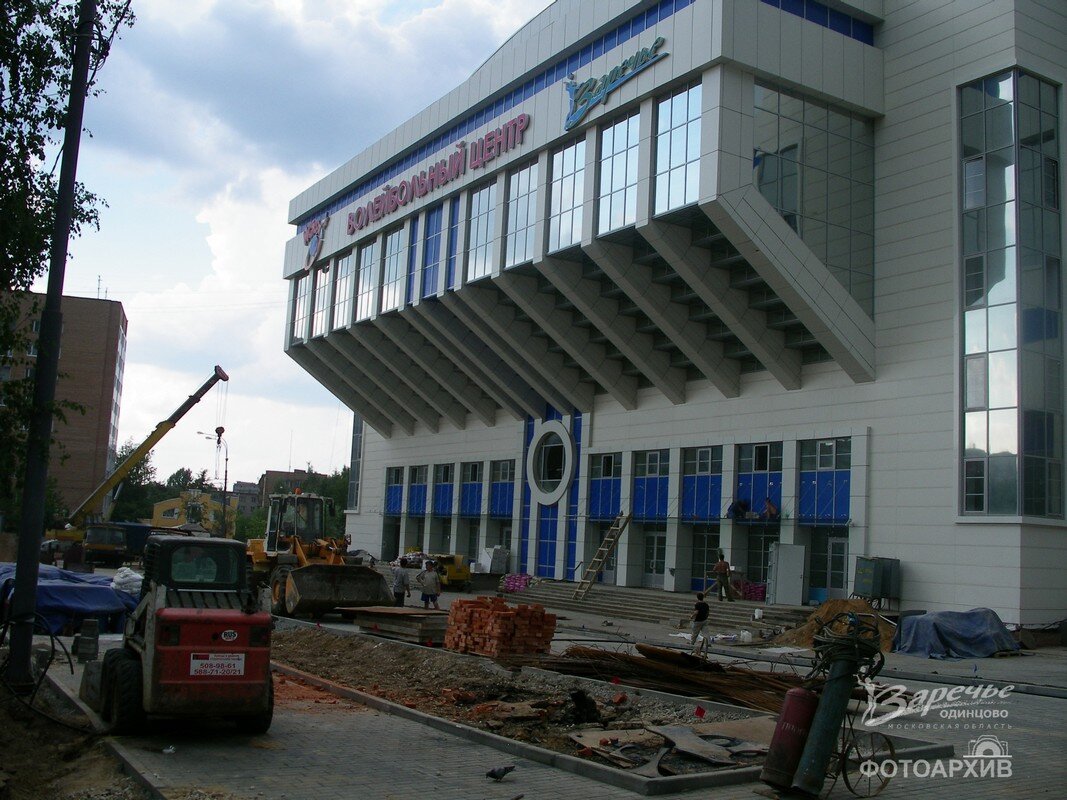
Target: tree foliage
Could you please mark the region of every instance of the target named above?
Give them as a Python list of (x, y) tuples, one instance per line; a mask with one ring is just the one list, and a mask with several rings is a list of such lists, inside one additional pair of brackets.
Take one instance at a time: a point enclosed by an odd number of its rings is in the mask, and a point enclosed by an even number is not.
[(326, 534), (331, 537), (338, 538), (344, 535), (345, 522), (343, 513), (347, 505), (349, 477), (349, 466), (344, 468), (329, 475), (317, 475), (309, 464), (308, 469), (309, 477), (303, 482), (302, 490), (307, 493), (318, 494), (332, 499), (335, 511), (334, 516), (327, 516), (325, 523)]
[[(118, 521), (132, 521), (151, 517), (154, 504), (170, 496), (163, 485), (156, 480), (156, 468), (151, 464), (152, 451), (149, 452), (135, 464), (123, 482), (111, 512), (111, 519)], [(119, 449), (116, 464), (122, 464), (133, 452), (138, 445), (130, 438)]]
[[(20, 317), (26, 314), (23, 298), (33, 281), (45, 271), (49, 257), (57, 199), (59, 154), (65, 129), (78, 10), (77, 0), (5, 0), (0, 8), (0, 267), (0, 407), (0, 512), (6, 512), (10, 523), (18, 515), (25, 455), (25, 434), (32, 410), (33, 380), (17, 354), (25, 354), (31, 331)], [(134, 23), (128, 0), (100, 0), (90, 60), (89, 95), (96, 95), (95, 78), (119, 29)], [(76, 237), (85, 226), (96, 226), (101, 200), (82, 184), (76, 186), (71, 235)], [(58, 403), (52, 411), (60, 418), (74, 407)]]

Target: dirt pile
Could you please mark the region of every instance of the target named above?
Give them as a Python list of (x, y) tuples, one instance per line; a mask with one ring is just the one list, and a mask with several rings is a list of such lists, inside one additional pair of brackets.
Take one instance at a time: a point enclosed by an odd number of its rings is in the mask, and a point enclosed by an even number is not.
[[(338, 636), (323, 630), (276, 631), (272, 655), (274, 660), (425, 713), (488, 730), (510, 738), (573, 754), (577, 748), (568, 736), (575, 731), (591, 727), (636, 728), (651, 725), (695, 722), (695, 705), (679, 705), (621, 691), (607, 683), (603, 689), (592, 689), (573, 680), (510, 672), (486, 660), (430, 648), (419, 648), (355, 636)], [(722, 720), (749, 716), (739, 710), (737, 714), (721, 714)]]
[(122, 774), (119, 763), (104, 747), (98, 736), (84, 732), (88, 724), (83, 718), (71, 716), (61, 709), (46, 689), (38, 694), (34, 705), (60, 722), (54, 721), (28, 708), (5, 688), (0, 686), (0, 774), (0, 779), (6, 778), (11, 800), (39, 800), (44, 797), (59, 800), (147, 800), (150, 796), (128, 776)]
[(794, 629), (786, 631), (773, 640), (772, 644), (811, 648), (813, 644), (813, 636), (823, 624), (828, 622), (838, 614), (850, 612), (859, 615), (868, 615), (864, 621), (870, 621), (872, 616), (879, 629), (882, 652), (890, 652), (896, 629), (894, 624), (877, 613), (865, 599), (834, 599), (826, 601), (815, 610), (804, 624)]

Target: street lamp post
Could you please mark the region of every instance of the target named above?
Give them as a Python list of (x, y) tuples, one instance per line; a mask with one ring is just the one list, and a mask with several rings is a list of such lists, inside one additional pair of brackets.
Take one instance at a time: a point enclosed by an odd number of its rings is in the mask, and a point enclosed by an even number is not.
[(222, 538), (226, 538), (227, 534), (227, 497), (228, 475), (228, 443), (223, 437), (225, 430), (224, 426), (220, 426), (215, 429), (214, 435), (201, 431), (196, 432), (208, 439), (215, 439), (216, 443), (216, 449), (223, 448), (224, 456), (224, 475), (222, 487), (222, 517), (221, 534)]

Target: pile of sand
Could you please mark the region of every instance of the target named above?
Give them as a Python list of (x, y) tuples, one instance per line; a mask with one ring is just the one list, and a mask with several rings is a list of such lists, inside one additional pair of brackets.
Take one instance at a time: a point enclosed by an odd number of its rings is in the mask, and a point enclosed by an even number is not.
[(786, 631), (773, 640), (774, 644), (811, 648), (813, 644), (813, 636), (820, 627), (838, 614), (850, 612), (862, 615), (872, 615), (880, 631), (881, 648), (882, 652), (890, 652), (896, 629), (894, 624), (877, 613), (865, 599), (833, 599), (825, 602), (813, 612), (805, 623), (797, 628)]

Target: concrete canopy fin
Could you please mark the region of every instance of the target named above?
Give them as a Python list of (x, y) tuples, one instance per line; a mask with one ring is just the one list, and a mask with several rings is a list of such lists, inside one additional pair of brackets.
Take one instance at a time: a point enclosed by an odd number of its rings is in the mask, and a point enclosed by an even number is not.
[(384, 415), (410, 435), (414, 433), (416, 419), (400, 405), (390, 398), (374, 390), (374, 385), (367, 380), (364, 373), (349, 363), (347, 359), (323, 339), (314, 338), (307, 341), (306, 346), (316, 356), (347, 385), (364, 396)]
[(491, 398), (485, 395), (478, 386), (471, 382), (443, 352), (432, 341), (428, 340), (402, 316), (383, 315), (375, 318), (373, 324), (389, 336), (398, 347), (456, 398), (458, 402), (489, 427), (495, 425), (497, 407)]
[(452, 423), (458, 429), (466, 428), (466, 409), (430, 375), (417, 364), (383, 332), (372, 325), (361, 324), (350, 328), (350, 334), (365, 347), (378, 355), (380, 359), (393, 365), (394, 371), (412, 391)]
[(462, 292), (456, 294), (474, 310), (480, 314), (494, 334), (504, 339), (542, 378), (556, 386), (569, 401), (568, 405), (583, 411), (593, 410), (594, 385), (583, 379), (578, 371), (565, 365), (563, 357), (550, 350), (546, 340), (536, 335), (533, 326), (519, 319), (514, 309), (499, 301), (498, 289), (467, 285)]
[(740, 391), (740, 362), (725, 358), (723, 344), (708, 337), (707, 328), (703, 323), (690, 319), (688, 307), (672, 300), (670, 288), (654, 281), (652, 269), (635, 262), (632, 248), (626, 245), (595, 239), (588, 243), (583, 243), (583, 250), (597, 265), (657, 327), (661, 330), (724, 397), (737, 397)]
[[(465, 355), (472, 364), (477, 365), (484, 379), (511, 399), (510, 407), (518, 409), (522, 415), (541, 419), (545, 412), (546, 401), (520, 376), (513, 370), (509, 363), (492, 349), (455, 314), (440, 302), (424, 302), (414, 306), (414, 310), (457, 350)], [(515, 363), (513, 356), (509, 362)]]
[[(494, 352), (502, 361), (510, 366), (519, 377), (529, 385), (553, 407), (562, 411), (574, 408), (574, 404), (556, 385), (553, 381), (542, 376), (519, 350), (515, 349), (510, 343), (499, 336), (494, 328), (490, 326), (480, 311), (459, 299), (458, 293), (448, 292), (441, 299), (442, 303)], [(548, 409), (544, 409), (534, 418), (543, 418)]]
[[(517, 420), (525, 419), (525, 415), (517, 406), (509, 395), (487, 377), (478, 365), (463, 351), (457, 348), (449, 341), (448, 357), (467, 379), (495, 403)], [(424, 300), (421, 303), (411, 306), (405, 315), (405, 320), (428, 341), (441, 341), (443, 337), (433, 324), (417, 311), (428, 302)]]
[[(674, 404), (684, 404), (686, 395), (686, 379), (685, 370), (670, 365), (670, 356), (662, 350), (656, 350), (653, 336), (637, 330), (637, 320), (620, 313), (618, 301), (602, 296), (599, 282), (582, 276), (580, 265), (556, 259), (546, 258), (535, 265), (548, 280), (581, 311), (638, 370)], [(632, 262), (627, 268), (634, 269)]]
[(703, 211), (854, 382), (872, 381), (875, 377), (874, 323), (848, 291), (761, 194), (755, 186), (748, 184), (719, 194), (713, 199), (700, 203)]
[(355, 391), (303, 345), (293, 345), (286, 350), (287, 354), (351, 410), (360, 414), (369, 425), (382, 436), (388, 438), (392, 436), (393, 423), (366, 398), (362, 393)]
[(538, 290), (537, 280), (533, 277), (504, 272), (492, 281), (548, 335), (564, 350), (611, 396), (625, 409), (632, 410), (636, 408), (637, 379), (622, 372), (622, 362), (608, 357), (606, 349), (592, 339), (589, 329), (577, 325), (572, 314), (557, 307), (552, 297)]
[(337, 331), (326, 337), (326, 342), (342, 354), (355, 369), (359, 370), (367, 384), (373, 384), (379, 393), (383, 393), (409, 412), (417, 420), (433, 432), (438, 430), (440, 415), (420, 397), (406, 390), (402, 382), (387, 363), (381, 360), (371, 351), (365, 347), (346, 331)]
[(768, 326), (765, 312), (749, 307), (747, 293), (730, 285), (729, 272), (711, 266), (711, 254), (691, 244), (691, 234), (688, 228), (654, 220), (649, 220), (637, 226), (638, 231), (658, 253), (779, 382), (786, 389), (800, 389), (800, 352), (786, 348), (784, 333)]

